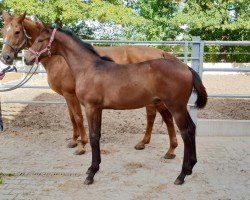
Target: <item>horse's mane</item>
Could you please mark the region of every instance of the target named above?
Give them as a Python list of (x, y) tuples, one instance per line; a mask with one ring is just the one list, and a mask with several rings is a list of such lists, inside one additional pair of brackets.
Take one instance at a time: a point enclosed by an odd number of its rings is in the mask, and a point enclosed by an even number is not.
[(86, 42), (84, 42), (78, 37), (70, 31), (68, 30), (66, 30), (59, 28), (57, 30), (64, 33), (69, 36), (75, 41), (83, 47), (87, 49), (91, 52), (96, 55), (102, 59), (108, 61), (110, 61), (115, 62), (112, 59), (106, 56), (100, 56), (96, 51), (92, 45)]

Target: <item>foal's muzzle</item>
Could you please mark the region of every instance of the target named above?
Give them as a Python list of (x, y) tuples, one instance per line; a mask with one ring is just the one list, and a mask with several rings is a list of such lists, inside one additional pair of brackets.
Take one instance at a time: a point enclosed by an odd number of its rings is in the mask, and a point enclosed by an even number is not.
[(33, 58), (30, 59), (24, 58), (24, 61), (26, 65), (33, 65), (35, 61), (35, 58), (31, 59)]

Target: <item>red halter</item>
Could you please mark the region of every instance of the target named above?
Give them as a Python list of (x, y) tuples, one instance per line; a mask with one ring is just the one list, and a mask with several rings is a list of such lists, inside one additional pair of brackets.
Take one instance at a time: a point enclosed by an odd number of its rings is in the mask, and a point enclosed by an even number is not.
[(30, 52), (36, 56), (35, 61), (36, 64), (40, 63), (39, 62), (38, 60), (40, 56), (41, 55), (46, 52), (48, 51), (48, 55), (51, 56), (51, 52), (50, 51), (52, 42), (54, 41), (54, 37), (57, 30), (58, 29), (54, 28), (48, 44), (46, 48), (42, 49), (40, 52), (36, 51), (31, 48), (28, 49)]

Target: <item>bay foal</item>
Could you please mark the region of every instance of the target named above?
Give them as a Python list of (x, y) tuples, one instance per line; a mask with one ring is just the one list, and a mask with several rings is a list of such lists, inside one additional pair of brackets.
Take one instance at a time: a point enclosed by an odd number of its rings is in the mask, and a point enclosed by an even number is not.
[(71, 70), (76, 82), (75, 88), (76, 94), (81, 104), (85, 106), (89, 129), (89, 135), (92, 152), (92, 163), (87, 172), (88, 175), (84, 184), (92, 184), (96, 173), (99, 169), (101, 161), (100, 146), (102, 109), (135, 109), (143, 107), (150, 104), (156, 104), (163, 102), (173, 116), (181, 133), (182, 138), (184, 142), (184, 155), (182, 169), (180, 174), (176, 179), (175, 184), (180, 184), (184, 183), (185, 176), (192, 174), (192, 168), (196, 163), (195, 126), (187, 110), (187, 104), (193, 88), (197, 91), (197, 99), (196, 103), (197, 107), (202, 108), (207, 104), (207, 94), (199, 76), (196, 72), (178, 60), (174, 59), (157, 59), (136, 64), (124, 65), (117, 64), (99, 55), (90, 44), (85, 43), (71, 33), (66, 31), (46, 28), (35, 41), (29, 50), (25, 57), (25, 62), (30, 65), (39, 59), (47, 57), (51, 55), (59, 55), (63, 56)]
[[(74, 153), (78, 155), (85, 153), (85, 145), (87, 142), (87, 138), (83, 123), (83, 119), (81, 107), (75, 92), (75, 81), (70, 69), (62, 56), (53, 56), (42, 60), (41, 62), (47, 73), (48, 83), (52, 90), (63, 96), (65, 98), (73, 127), (73, 134), (72, 139), (68, 142), (68, 147), (72, 148), (77, 146), (77, 138), (81, 135), (82, 142)], [(30, 47), (39, 35), (41, 27), (43, 28), (42, 24), (31, 20), (25, 17), (25, 13), (19, 16), (10, 16), (7, 12), (3, 11), (4, 27), (2, 30), (3, 37), (5, 38), (6, 45), (3, 45), (1, 60), (6, 63), (11, 64), (15, 58), (18, 51), (26, 47)], [(176, 59), (174, 56), (158, 49), (141, 46), (122, 46), (120, 47), (95, 47), (95, 50), (102, 56), (107, 56), (114, 60), (116, 63), (123, 64), (136, 63), (163, 57), (172, 59)], [(161, 115), (163, 120), (166, 124), (168, 129), (170, 142), (170, 146), (164, 157), (170, 159), (175, 157), (174, 151), (177, 146), (177, 140), (171, 113), (167, 109), (163, 104), (159, 104), (155, 105), (151, 104), (146, 106), (147, 120), (147, 125), (144, 137), (135, 147), (137, 149), (144, 149), (146, 144), (150, 142), (152, 130), (156, 114), (156, 109)]]

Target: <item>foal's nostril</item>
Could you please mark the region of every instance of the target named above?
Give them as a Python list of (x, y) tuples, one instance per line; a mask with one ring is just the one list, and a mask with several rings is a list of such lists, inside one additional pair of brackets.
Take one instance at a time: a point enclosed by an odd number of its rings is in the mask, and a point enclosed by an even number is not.
[(25, 58), (24, 57), (24, 61), (26, 65), (29, 65), (31, 63)]

